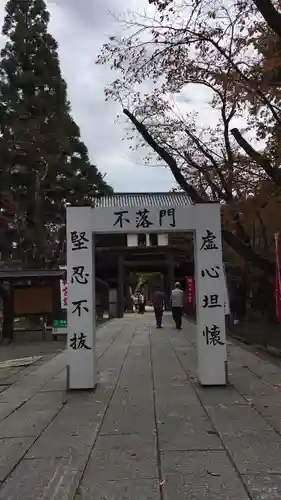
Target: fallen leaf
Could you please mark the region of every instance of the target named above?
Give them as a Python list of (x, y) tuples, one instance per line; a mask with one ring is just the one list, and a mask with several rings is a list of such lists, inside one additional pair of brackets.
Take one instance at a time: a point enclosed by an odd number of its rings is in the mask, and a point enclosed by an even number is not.
[(212, 476), (217, 477), (221, 476), (219, 475), (221, 474), (214, 473), (208, 470), (207, 469), (207, 473)]
[(165, 480), (163, 480), (159, 482), (159, 486), (163, 487), (166, 483), (168, 481)]

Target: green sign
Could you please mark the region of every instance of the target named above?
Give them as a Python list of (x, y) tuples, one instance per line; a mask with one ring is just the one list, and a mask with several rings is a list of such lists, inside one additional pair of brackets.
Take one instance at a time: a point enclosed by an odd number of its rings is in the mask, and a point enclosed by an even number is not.
[(54, 320), (53, 323), (52, 327), (56, 329), (59, 328), (67, 328), (67, 320)]

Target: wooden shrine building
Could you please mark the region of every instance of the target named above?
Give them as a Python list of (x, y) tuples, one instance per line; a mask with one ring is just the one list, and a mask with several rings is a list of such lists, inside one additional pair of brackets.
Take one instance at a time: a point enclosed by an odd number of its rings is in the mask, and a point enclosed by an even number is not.
[[(96, 277), (108, 283), (109, 288), (117, 291), (117, 315), (122, 318), (124, 310), (124, 302), (129, 289), (129, 276), (131, 272), (140, 273), (157, 272), (163, 275), (164, 284), (166, 295), (170, 294), (171, 289), (175, 281), (180, 281), (184, 284), (185, 276), (193, 275), (194, 271), (193, 260), (193, 237), (191, 233), (149, 233), (149, 228), (147, 233), (137, 234), (99, 234), (95, 235), (96, 255)], [(157, 208), (181, 207), (191, 204), (189, 198), (185, 193), (176, 192), (168, 193), (117, 193), (96, 199), (96, 207), (109, 207), (118, 210), (125, 210), (131, 207), (150, 210)]]

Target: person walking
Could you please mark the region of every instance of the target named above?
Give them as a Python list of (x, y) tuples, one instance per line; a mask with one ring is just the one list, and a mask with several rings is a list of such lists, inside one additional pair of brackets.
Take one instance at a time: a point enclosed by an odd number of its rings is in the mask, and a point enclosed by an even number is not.
[(161, 287), (157, 287), (154, 293), (153, 300), (153, 305), (156, 322), (156, 328), (162, 328), (163, 309), (164, 309), (166, 301), (166, 298), (164, 292), (159, 288)]
[(145, 299), (143, 293), (140, 293), (139, 296), (139, 312), (140, 314), (144, 314), (145, 310)]
[(182, 325), (182, 319), (184, 304), (184, 293), (181, 288), (181, 284), (178, 282), (175, 283), (175, 288), (173, 289), (171, 293), (171, 297), (172, 315), (177, 329), (180, 330)]

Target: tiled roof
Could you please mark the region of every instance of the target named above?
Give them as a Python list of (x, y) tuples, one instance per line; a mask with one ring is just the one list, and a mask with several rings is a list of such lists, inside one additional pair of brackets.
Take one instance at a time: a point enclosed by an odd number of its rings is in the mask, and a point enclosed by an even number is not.
[(1, 267), (0, 270), (0, 278), (1, 280), (13, 278), (17, 279), (20, 278), (24, 279), (35, 278), (63, 278), (65, 275), (65, 270), (59, 269), (47, 270), (49, 269), (12, 269)]
[(166, 192), (162, 193), (115, 193), (111, 195), (102, 197), (97, 199), (95, 205), (96, 208), (119, 208), (152, 207), (162, 207), (187, 206), (191, 204), (189, 197), (185, 193), (179, 192)]

